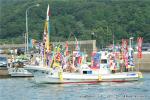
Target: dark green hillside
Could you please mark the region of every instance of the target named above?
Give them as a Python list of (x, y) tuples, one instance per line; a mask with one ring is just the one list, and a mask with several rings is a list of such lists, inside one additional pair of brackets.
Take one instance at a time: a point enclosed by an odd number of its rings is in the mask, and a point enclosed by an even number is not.
[(16, 43), (20, 42), (24, 43), (25, 23), (25, 12), (28, 7), (37, 3), (41, 5), (38, 7), (34, 7), (29, 10), (28, 19), (29, 30), (30, 38), (34, 38), (42, 41), (42, 36), (44, 27), (44, 23), (46, 16), (46, 12), (48, 3), (50, 4), (51, 14), (51, 41), (60, 41), (67, 40), (71, 32), (74, 33), (79, 40), (91, 39), (91, 33), (95, 32), (94, 39), (98, 40), (99, 45), (106, 45), (112, 43), (113, 33), (115, 38), (115, 42), (119, 42), (123, 38), (128, 38), (131, 36), (137, 37), (138, 36), (144, 36), (144, 42), (150, 42), (150, 1), (146, 0), (0, 0), (0, 39), (0, 43), (4, 43), (4, 41)]

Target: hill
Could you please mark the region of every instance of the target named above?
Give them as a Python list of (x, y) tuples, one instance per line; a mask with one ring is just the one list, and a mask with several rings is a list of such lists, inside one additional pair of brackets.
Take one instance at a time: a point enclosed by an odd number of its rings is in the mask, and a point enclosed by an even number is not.
[(129, 38), (130, 36), (134, 36), (135, 40), (138, 36), (142, 36), (144, 38), (144, 42), (150, 42), (150, 1), (146, 0), (89, 0), (0, 0), (0, 26), (1, 28), (0, 33), (0, 37), (1, 43), (7, 42), (8, 43), (24, 43), (25, 23), (25, 12), (27, 8), (35, 4), (39, 3), (41, 5), (38, 7), (34, 7), (30, 9), (28, 15), (29, 37), (39, 40), (42, 40), (42, 38), (44, 27), (44, 23), (46, 15), (47, 5), (50, 4), (51, 14), (50, 20), (51, 22), (51, 33), (50, 33), (52, 41), (63, 41), (68, 39), (70, 33), (74, 33), (79, 40), (91, 39), (91, 33), (95, 33), (94, 34), (93, 38), (97, 40), (98, 44), (104, 46), (112, 43), (113, 35), (115, 39), (115, 43), (119, 43), (122, 38)]

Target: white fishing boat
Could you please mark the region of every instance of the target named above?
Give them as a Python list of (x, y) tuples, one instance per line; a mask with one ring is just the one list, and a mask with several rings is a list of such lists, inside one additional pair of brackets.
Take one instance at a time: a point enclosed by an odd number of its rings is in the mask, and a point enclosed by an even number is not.
[(8, 68), (8, 71), (11, 77), (33, 77), (32, 73), (29, 72), (23, 68)]
[(101, 61), (100, 65), (101, 67), (97, 69), (90, 68), (87, 64), (82, 64), (78, 70), (79, 71), (73, 72), (64, 72), (61, 68), (61, 67), (54, 68), (50, 68), (41, 66), (36, 66), (30, 65), (26, 66), (26, 70), (27, 70), (33, 74), (36, 82), (41, 83), (59, 84), (76, 83), (90, 83), (107, 82), (121, 82), (136, 81), (143, 77), (141, 72), (121, 72), (113, 73), (111, 72), (109, 66), (108, 68), (108, 63), (107, 58), (106, 60), (107, 55), (102, 55), (105, 53), (102, 53), (100, 63)]
[[(117, 68), (116, 60), (115, 56), (110, 58), (108, 54), (100, 52), (97, 52), (93, 53), (92, 61), (90, 67), (86, 62), (86, 61), (83, 63), (84, 56), (82, 59), (83, 54), (80, 52), (77, 39), (75, 37), (76, 43), (76, 51), (72, 51), (74, 52), (68, 56), (68, 44), (66, 44), (66, 50), (64, 55), (60, 53), (61, 48), (58, 47), (60, 46), (55, 47), (54, 51), (56, 51), (52, 54), (51, 54), (49, 45), (49, 22), (49, 7), (48, 5), (47, 14), (47, 19), (45, 24), (44, 33), (44, 38), (43, 45), (41, 51), (41, 60), (38, 60), (38, 65), (26, 65), (25, 68), (28, 71), (32, 73), (34, 77), (36, 82), (41, 83), (59, 84), (76, 83), (88, 83), (107, 82), (121, 82), (136, 81), (142, 78), (142, 73), (138, 71), (137, 72), (132, 70), (133, 71), (127, 70), (129, 69), (128, 64), (128, 60), (126, 55), (128, 55), (127, 48), (127, 44), (124, 45), (124, 57), (125, 59), (122, 58), (126, 64), (119, 66), (119, 71)], [(123, 68), (127, 69), (124, 72)], [(71, 59), (68, 58), (70, 57)]]
[(8, 72), (11, 77), (33, 77), (32, 73), (31, 73), (24, 69), (25, 63), (28, 61), (26, 60), (22, 60), (22, 59), (18, 57), (19, 58), (14, 59), (14, 61), (8, 65), (10, 65), (8, 68)]
[(142, 79), (142, 74), (139, 72), (126, 72), (118, 73), (110, 74), (112, 73), (106, 74), (101, 74), (98, 72), (100, 74), (96, 74), (95, 71), (85, 69), (80, 72), (73, 73), (67, 72), (62, 72), (58, 70), (53, 70), (49, 68), (45, 68), (37, 66), (27, 66), (26, 69), (33, 74), (36, 81), (36, 82), (41, 83), (59, 84), (76, 83), (89, 83), (106, 82), (121, 82), (136, 81), (140, 79), (141, 77)]

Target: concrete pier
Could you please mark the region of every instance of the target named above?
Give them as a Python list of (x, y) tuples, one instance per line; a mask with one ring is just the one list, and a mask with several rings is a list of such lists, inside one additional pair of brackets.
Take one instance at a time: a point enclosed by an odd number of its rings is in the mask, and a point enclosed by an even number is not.
[(0, 68), (0, 78), (4, 78), (9, 77), (11, 76), (8, 74), (8, 69), (6, 68)]
[(134, 54), (136, 68), (138, 68), (138, 64), (140, 63), (140, 68), (139, 66), (140, 71), (149, 72), (150, 72), (150, 52), (143, 52), (143, 54), (142, 52), (143, 56), (141, 60), (140, 61), (137, 57), (137, 53), (135, 53), (135, 56)]

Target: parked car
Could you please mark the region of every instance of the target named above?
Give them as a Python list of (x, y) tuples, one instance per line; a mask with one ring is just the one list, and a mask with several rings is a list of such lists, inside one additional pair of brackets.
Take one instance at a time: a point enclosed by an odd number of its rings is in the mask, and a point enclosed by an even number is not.
[(7, 67), (8, 66), (8, 62), (7, 57), (4, 57), (0, 56), (0, 67)]

